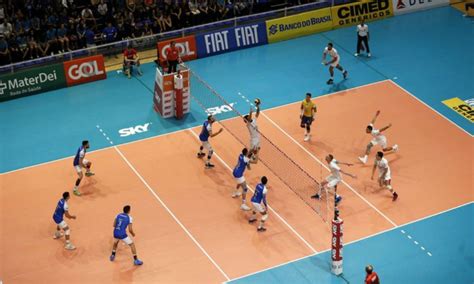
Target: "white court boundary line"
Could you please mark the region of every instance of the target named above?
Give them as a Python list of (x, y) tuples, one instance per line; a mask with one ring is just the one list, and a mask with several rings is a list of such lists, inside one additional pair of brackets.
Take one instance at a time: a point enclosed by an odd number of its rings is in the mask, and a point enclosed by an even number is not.
[(474, 136), (469, 133), (469, 132), (457, 124), (453, 121), (442, 114), (417, 97), (394, 81), (390, 79), (387, 81), (389, 81), (397, 87), (399, 88), (425, 106), (430, 109), (437, 114), (455, 126), (468, 135), (472, 137)]
[[(400, 228), (435, 217), (442, 214), (458, 209), (462, 207), (470, 205), (474, 203), (473, 201), (471, 201), (466, 203), (432, 214), (403, 224), (396, 227), (387, 229), (349, 242), (344, 244), (344, 246), (348, 246), (379, 235), (392, 231), (396, 230)], [(270, 270), (289, 264), (295, 262), (311, 257), (325, 253), (332, 249), (327, 249), (317, 253), (309, 255), (292, 260), (283, 263), (264, 269), (260, 270), (241, 276), (222, 283), (227, 283), (244, 278)]]
[[(273, 212), (290, 230), (314, 253), (315, 253), (319, 252), (311, 246), (308, 241), (307, 241), (280, 215), (270, 206), (268, 206), (269, 210)], [(232, 173), (232, 169), (215, 151), (214, 154), (221, 163)], [(195, 138), (199, 141), (199, 137), (192, 129), (188, 130), (192, 133)], [(248, 183), (250, 191), (254, 192), (254, 191)]]
[(174, 214), (161, 199), (157, 194), (146, 181), (138, 172), (118, 148), (117, 146), (112, 146), (131, 169), (147, 188), (150, 192), (171, 216), (176, 222), (185, 232), (189, 237), (195, 244), (206, 256), (225, 278), (229, 281), (231, 279), (227, 275), (211, 256), (207, 252), (187, 229), (179, 220)]
[[(198, 125), (194, 126), (160, 134), (149, 137), (144, 138), (131, 141), (126, 143), (116, 144), (118, 146), (122, 146), (135, 143), (167, 135), (175, 134), (181, 132), (187, 131), (188, 130), (200, 126)], [(0, 173), (0, 175), (4, 175), (15, 172), (32, 168), (40, 166), (67, 159), (73, 158), (75, 156), (71, 155), (66, 157), (61, 158), (24, 167), (9, 171)], [(381, 83), (389, 80), (385, 78), (384, 80), (378, 81), (372, 83), (334, 92), (319, 96), (314, 99), (316, 99), (333, 95), (343, 92), (365, 87)], [(297, 102), (293, 102), (277, 106), (270, 108), (264, 110), (267, 111), (280, 108), (299, 103), (299, 101), (295, 101)], [(109, 149), (115, 146), (108, 146), (103, 148), (95, 150), (88, 152), (89, 153), (99, 152), (100, 151)], [(225, 121), (237, 118), (239, 117), (233, 117), (219, 121)]]

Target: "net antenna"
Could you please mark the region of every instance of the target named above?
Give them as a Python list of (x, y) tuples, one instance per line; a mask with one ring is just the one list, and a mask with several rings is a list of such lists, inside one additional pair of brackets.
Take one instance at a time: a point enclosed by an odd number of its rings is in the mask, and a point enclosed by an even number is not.
[[(261, 149), (259, 153), (259, 161), (263, 164), (291, 190), (307, 205), (317, 213), (322, 219), (326, 223), (330, 222), (329, 217), (330, 214), (328, 194), (322, 195), (320, 200), (311, 199), (311, 196), (319, 189), (320, 183), (292, 159), (259, 130)], [(190, 71), (191, 98), (205, 111), (206, 115), (212, 114), (223, 128), (244, 146), (249, 146), (243, 141), (249, 141), (250, 137), (247, 129), (243, 121), (243, 115), (235, 108), (233, 103), (230, 103), (226, 100), (216, 91), (190, 68), (186, 66)]]

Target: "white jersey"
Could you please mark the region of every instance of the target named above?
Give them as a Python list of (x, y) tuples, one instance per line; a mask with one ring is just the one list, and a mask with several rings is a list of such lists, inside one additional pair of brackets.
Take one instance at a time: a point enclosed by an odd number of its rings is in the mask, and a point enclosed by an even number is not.
[(390, 166), (389, 168), (388, 161), (384, 158), (383, 157), (380, 161), (376, 160), (375, 163), (377, 168), (379, 172), (379, 177), (381, 177), (386, 170), (385, 179), (390, 179), (391, 173)]
[(338, 60), (339, 58), (338, 52), (337, 51), (334, 47), (330, 50), (326, 47), (324, 51), (324, 54), (328, 54), (329, 55), (334, 59)]
[(372, 130), (370, 134), (374, 137), (375, 140), (379, 143), (383, 140), (385, 140), (385, 136), (381, 133), (379, 129), (375, 129), (373, 124), (370, 124), (368, 125), (372, 127)]
[(342, 179), (341, 176), (340, 172), (341, 168), (338, 165), (336, 160), (334, 159), (329, 163), (329, 167), (331, 172), (331, 177), (340, 181)]
[(357, 32), (359, 36), (364, 37), (368, 35), (369, 30), (368, 26), (364, 24), (364, 25), (363, 27), (360, 23), (357, 27)]
[(258, 130), (257, 119), (255, 118), (254, 117), (250, 123), (247, 123), (247, 127), (249, 131), (251, 139), (259, 139), (259, 134)]

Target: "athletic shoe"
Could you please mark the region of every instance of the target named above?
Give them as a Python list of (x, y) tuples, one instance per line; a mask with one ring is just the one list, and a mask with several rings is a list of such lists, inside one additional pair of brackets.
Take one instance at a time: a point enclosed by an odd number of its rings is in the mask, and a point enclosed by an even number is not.
[(111, 260), (109, 261), (114, 261), (115, 260), (115, 256), (116, 255), (112, 254), (109, 259)]
[(199, 158), (203, 158), (205, 155), (205, 153), (200, 153), (202, 152), (198, 153), (197, 154), (198, 159)]
[(355, 53), (354, 56), (356, 56), (356, 57), (360, 55), (357, 53)]
[(235, 191), (234, 193), (233, 191), (232, 198), (236, 198), (242, 195), (243, 194), (239, 191)]
[(333, 79), (329, 79), (327, 82), (328, 86), (329, 85), (333, 84)]
[(139, 266), (143, 264), (143, 261), (139, 260), (140, 259), (135, 259), (134, 261), (134, 265)]
[(65, 249), (70, 250), (75, 250), (76, 248), (72, 243), (68, 243), (65, 245)]
[(398, 146), (396, 143), (392, 148), (394, 152), (397, 152), (399, 147)]
[(320, 195), (318, 194), (316, 194), (310, 197), (313, 199), (320, 199)]
[(348, 74), (347, 70), (343, 72), (343, 78), (346, 79), (348, 75)]
[(367, 157), (358, 157), (359, 160), (364, 164), (368, 163), (367, 162)]
[(81, 196), (81, 193), (77, 190), (73, 190), (73, 193), (77, 196)]
[(242, 204), (240, 207), (240, 209), (246, 211), (250, 211), (248, 210), (252, 209), (245, 204)]
[(257, 231), (260, 232), (265, 232), (266, 230), (266, 228), (262, 227), (257, 228)]
[(53, 237), (54, 239), (58, 239), (62, 237), (63, 235), (61, 232), (57, 231), (56, 231)]
[(137, 71), (138, 75), (141, 76), (144, 74), (140, 71)]
[(342, 199), (342, 196), (336, 196), (335, 201), (337, 205)]
[(209, 169), (214, 167), (214, 165), (209, 162), (208, 163), (207, 162), (205, 166), (208, 170)]
[(393, 194), (392, 201), (396, 201), (398, 197), (398, 195), (395, 191)]
[(89, 177), (95, 175), (95, 173), (89, 171), (85, 173), (86, 177)]
[(248, 223), (249, 221), (249, 225), (250, 224), (254, 223), (257, 219), (249, 219)]
[(309, 141), (310, 138), (309, 135), (305, 135), (304, 141), (306, 142)]
[(367, 55), (370, 59), (371, 55), (369, 52)]

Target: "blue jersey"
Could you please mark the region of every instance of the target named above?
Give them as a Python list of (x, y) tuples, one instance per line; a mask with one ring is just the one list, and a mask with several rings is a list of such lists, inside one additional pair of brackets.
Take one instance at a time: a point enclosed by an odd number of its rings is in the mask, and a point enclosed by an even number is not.
[(208, 141), (210, 134), (211, 129), (211, 125), (209, 121), (205, 121), (203, 124), (203, 126), (200, 135), (199, 134), (200, 141), (204, 142)]
[(84, 158), (85, 157), (86, 149), (85, 150), (84, 146), (82, 146), (77, 150), (73, 163), (74, 166), (78, 166), (79, 164), (80, 158)]
[(249, 162), (249, 158), (245, 156), (242, 154), (241, 153), (238, 159), (238, 162), (233, 171), (233, 175), (235, 178), (239, 178), (242, 177)]
[(266, 186), (260, 183), (256, 186), (254, 194), (251, 199), (251, 202), (255, 203), (259, 203), (259, 204), (263, 202), (266, 206), (266, 198), (265, 198), (267, 191)]
[(60, 199), (58, 203), (54, 213), (53, 215), (53, 219), (57, 225), (63, 221), (65, 212), (68, 210), (68, 206), (65, 200), (64, 199)]
[(115, 220), (114, 237), (114, 238), (119, 239), (123, 239), (127, 237), (126, 228), (127, 230), (128, 225), (132, 223), (132, 219), (129, 215), (124, 213), (119, 213), (121, 214), (118, 214)]

